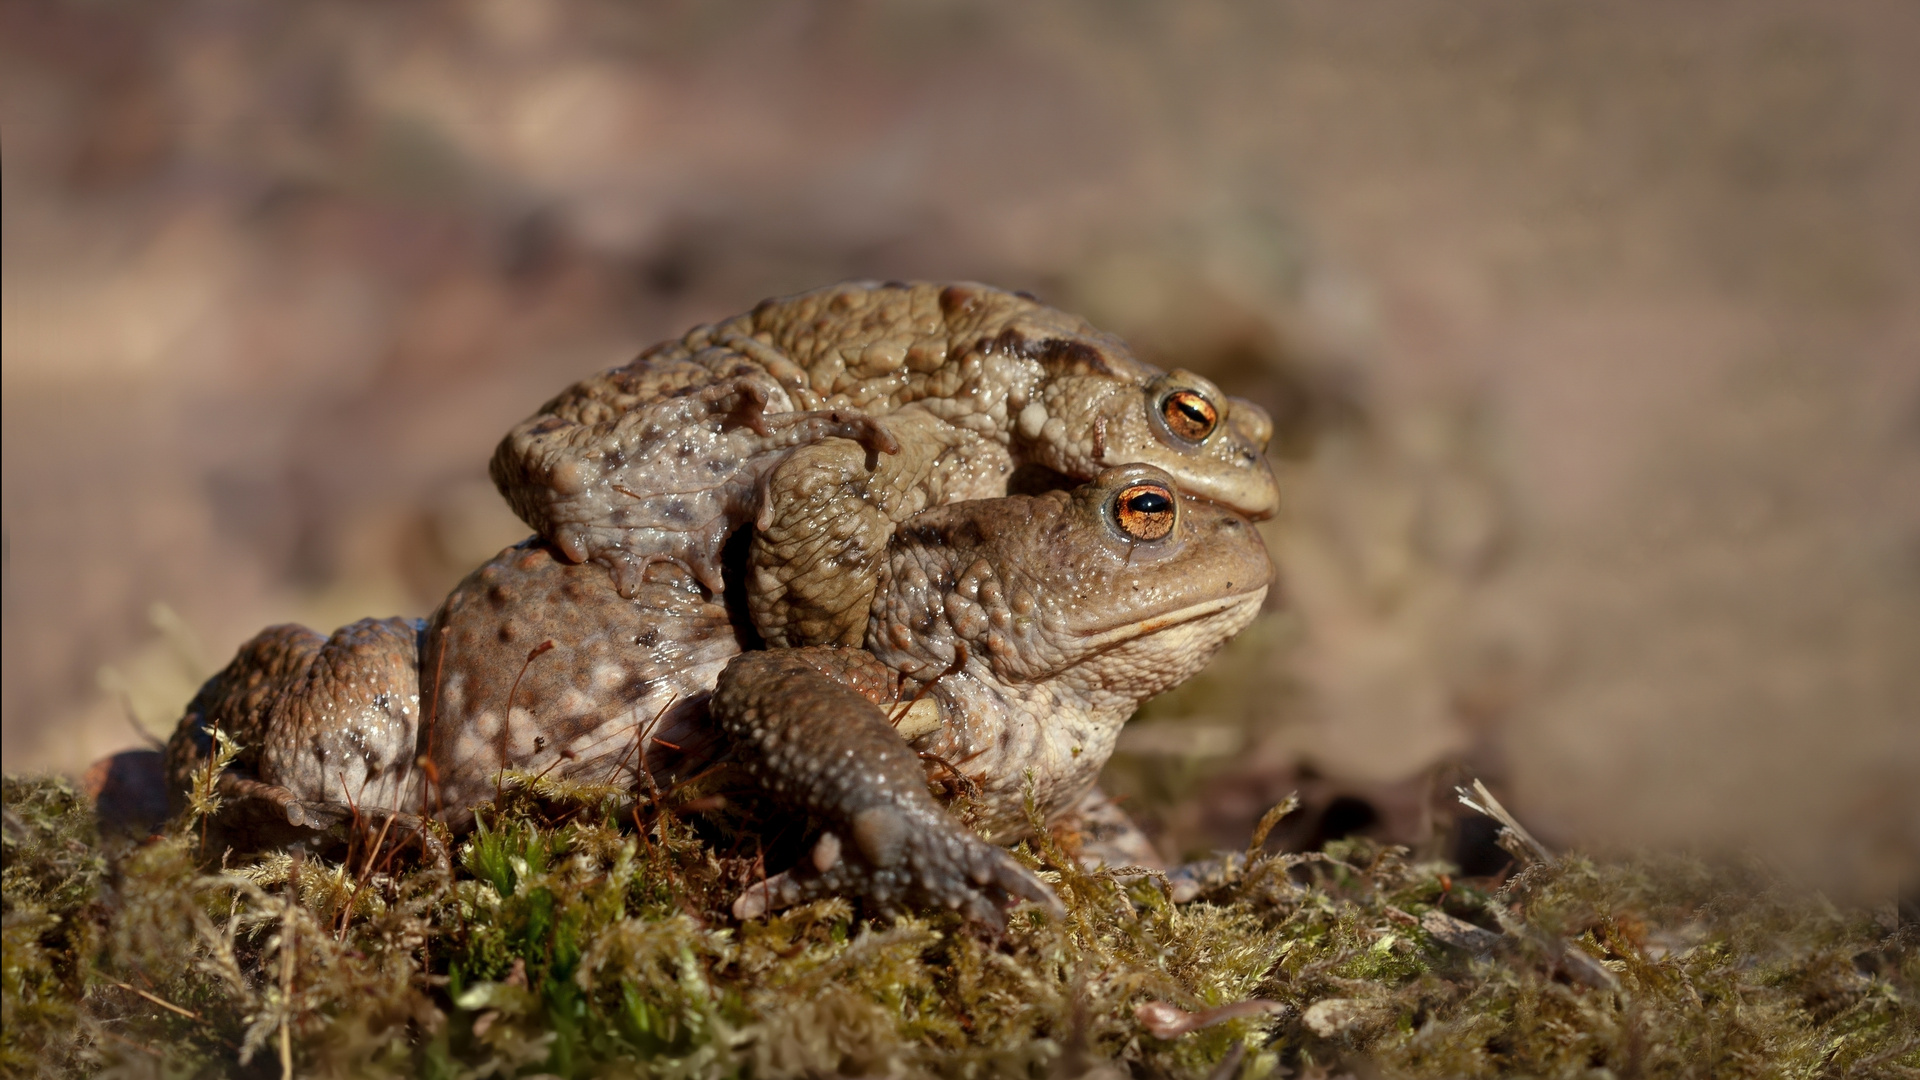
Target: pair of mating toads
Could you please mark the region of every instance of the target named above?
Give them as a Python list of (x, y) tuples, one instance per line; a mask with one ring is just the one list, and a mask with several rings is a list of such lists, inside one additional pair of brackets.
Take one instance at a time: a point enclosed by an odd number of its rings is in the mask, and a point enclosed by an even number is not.
[[(1029, 796), (1048, 822), (1079, 812), (1112, 822), (1093, 784), (1137, 703), (1186, 679), (1257, 613), (1273, 572), (1251, 519), (1273, 514), (1278, 492), (1264, 454), (1271, 423), (1260, 409), (1185, 371), (1162, 372), (1135, 359), (1118, 339), (1027, 297), (976, 285), (860, 283), (767, 302), (572, 386), (507, 435), (491, 462), (494, 482), (536, 534), (472, 572), (427, 620), (363, 620), (325, 637), (298, 625), (268, 628), (200, 689), (165, 752), (176, 808), (221, 730), (243, 748), (218, 780), (225, 834), (252, 843), (313, 843), (352, 814), (467, 828), (508, 769), (664, 791), (725, 761), (805, 830), (795, 866), (745, 890), (734, 909), (742, 918), (827, 893), (857, 893), (880, 908), (947, 905), (992, 923), (1017, 898), (1058, 905), (1050, 890), (1001, 847), (1026, 833)], [(970, 829), (933, 798), (930, 783), (965, 791)], [(1129, 852), (1123, 818), (1113, 843)]]

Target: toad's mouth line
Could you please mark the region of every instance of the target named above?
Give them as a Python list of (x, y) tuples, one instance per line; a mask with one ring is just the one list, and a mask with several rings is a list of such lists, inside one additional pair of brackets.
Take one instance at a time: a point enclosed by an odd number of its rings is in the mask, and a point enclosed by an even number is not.
[(1157, 616), (1092, 632), (1084, 637), (1085, 648), (1090, 652), (1096, 652), (1188, 623), (1198, 621), (1249, 604), (1257, 605), (1263, 601), (1269, 586), (1263, 585), (1257, 589), (1207, 600)]

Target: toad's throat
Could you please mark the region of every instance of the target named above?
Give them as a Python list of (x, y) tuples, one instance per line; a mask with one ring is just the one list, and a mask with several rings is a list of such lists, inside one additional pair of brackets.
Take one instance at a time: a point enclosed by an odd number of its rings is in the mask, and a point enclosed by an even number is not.
[(1181, 625), (1206, 619), (1222, 613), (1247, 606), (1256, 606), (1262, 602), (1269, 588), (1264, 585), (1256, 589), (1206, 600), (1143, 620), (1133, 621), (1089, 632), (1082, 637), (1083, 647), (1089, 654), (1152, 635)]

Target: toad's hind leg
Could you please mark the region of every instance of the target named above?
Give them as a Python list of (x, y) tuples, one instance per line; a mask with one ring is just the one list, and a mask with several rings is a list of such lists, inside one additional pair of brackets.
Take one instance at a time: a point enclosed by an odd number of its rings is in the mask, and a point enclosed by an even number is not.
[(326, 638), (301, 625), (285, 624), (270, 627), (242, 645), (228, 665), (200, 687), (166, 746), (163, 759), (171, 814), (185, 810), (188, 792), (215, 752), (215, 729), (239, 748), (228, 770), (240, 776), (253, 774), (275, 709), (291, 685), (305, 677)]
[(299, 626), (272, 627), (242, 647), (232, 662), (200, 689), (167, 748), (171, 803), (177, 811), (187, 802), (186, 793), (214, 754), (214, 728), (226, 734), (240, 749), (218, 779), (216, 789), (225, 804), (220, 815), (237, 840), (250, 844), (282, 842), (307, 832), (324, 831), (356, 815), (366, 820), (414, 814), (422, 804), (414, 768), (418, 727), (418, 620), (393, 619), (354, 622), (326, 638)]
[(371, 848), (394, 851), (417, 839), (428, 857), (443, 868), (452, 865), (439, 831), (425, 817), (372, 805), (363, 806), (322, 801), (303, 801), (293, 790), (251, 779), (229, 770), (219, 777), (215, 788), (221, 798), (218, 848), (237, 845), (249, 847), (327, 848), (343, 839), (341, 829), (349, 827)]
[(1003, 905), (1024, 898), (1061, 911), (1053, 891), (1004, 850), (979, 839), (939, 806), (928, 792), (921, 760), (894, 731), (875, 699), (882, 697), (891, 677), (870, 654), (850, 650), (812, 648), (746, 653), (734, 659), (720, 676), (712, 701), (712, 714), (737, 747), (749, 770), (774, 796), (825, 822), (827, 828), (798, 868), (745, 892), (734, 905), (740, 918), (830, 893), (856, 892), (885, 911), (911, 905), (952, 907), (993, 926), (1004, 924)]

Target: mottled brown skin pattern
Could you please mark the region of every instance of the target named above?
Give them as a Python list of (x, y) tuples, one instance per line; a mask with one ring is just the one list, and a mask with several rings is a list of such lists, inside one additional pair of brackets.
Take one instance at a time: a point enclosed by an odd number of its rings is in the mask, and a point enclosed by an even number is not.
[[(1141, 701), (1188, 678), (1255, 615), (1273, 576), (1264, 545), (1246, 520), (1210, 502), (1170, 499), (1165, 533), (1149, 539), (1130, 534), (1115, 512), (1118, 499), (1145, 486), (1177, 493), (1165, 472), (1136, 464), (1107, 471), (1077, 490), (937, 507), (908, 519), (894, 540), (870, 611), (865, 651), (807, 648), (746, 654), (730, 663), (715, 689), (711, 713), (764, 784), (828, 825), (810, 860), (744, 895), (736, 909), (742, 916), (831, 892), (856, 891), (886, 906), (904, 903), (946, 905), (984, 917), (1010, 896), (1050, 900), (999, 845), (1028, 831), (1028, 799), (1044, 821), (1067, 814), (1089, 794), (1122, 725)], [(937, 704), (941, 722), (903, 748), (882, 705), (922, 689)], [(952, 769), (965, 773), (970, 814), (984, 841), (941, 810), (927, 789)], [(846, 673), (864, 669), (897, 674), (901, 687), (852, 691)]]
[(244, 645), (228, 667), (207, 682), (193, 700), (165, 751), (173, 811), (180, 809), (193, 772), (203, 767), (214, 746), (211, 729), (216, 726), (241, 746), (241, 752), (220, 780), (219, 791), (235, 808), (232, 816), (252, 822), (257, 839), (279, 839), (336, 823), (353, 808), (398, 809), (414, 806), (419, 784), (414, 768), (420, 709), (417, 672), (421, 622), (394, 618), (355, 622), (326, 638), (301, 626), (271, 627)]
[(885, 910), (916, 902), (946, 903), (988, 923), (1000, 922), (999, 905), (1005, 899), (1024, 898), (1058, 906), (1049, 889), (1002, 850), (984, 843), (958, 824), (928, 793), (921, 757), (900, 738), (882, 707), (898, 697), (894, 675), (868, 653), (852, 649), (804, 648), (747, 653), (729, 666), (715, 703), (715, 715), (747, 748), (748, 771), (776, 798), (800, 806), (833, 824), (815, 843), (804, 874), (785, 873), (750, 891), (735, 905), (736, 914), (746, 917), (826, 893), (856, 893)]
[[(1033, 464), (1081, 481), (1116, 463), (1139, 462), (1161, 466), (1187, 490), (1257, 519), (1274, 513), (1278, 490), (1263, 453), (1272, 428), (1264, 412), (1186, 371), (1163, 372), (1134, 358), (1119, 339), (1024, 296), (979, 285), (849, 283), (762, 304), (746, 315), (703, 327), (570, 388), (508, 434), (495, 453), (491, 475), (519, 515), (574, 560), (603, 562), (625, 592), (654, 560), (677, 559), (711, 590), (719, 589), (718, 549), (734, 527), (757, 520), (753, 615), (771, 644), (857, 643), (863, 607), (842, 597), (822, 606), (817, 580), (862, 576), (870, 586), (880, 539), (907, 516), (931, 505), (1003, 495), (1014, 467)], [(1176, 392), (1201, 396), (1215, 420), (1200, 438), (1184, 437), (1166, 421), (1166, 403)]]
[(678, 568), (656, 564), (630, 597), (619, 595), (602, 566), (569, 563), (537, 538), (506, 550), (462, 580), (428, 622), (421, 665), (422, 711), (429, 719), (421, 750), (434, 764), (433, 809), (457, 829), (471, 822), (471, 806), (494, 797), (503, 767), (573, 780), (642, 784), (641, 769), (663, 788), (710, 760), (720, 749), (705, 706), (719, 672), (743, 647), (726, 610)]
[(462, 581), (429, 620), (362, 620), (326, 638), (302, 626), (274, 626), (243, 646), (230, 665), (203, 685), (167, 747), (167, 776), (174, 813), (211, 752), (214, 723), (244, 749), (220, 782), (226, 832), (249, 847), (304, 842), (356, 812), (368, 819), (434, 814), (458, 831), (471, 826), (474, 806), (496, 796), (504, 768), (575, 780), (667, 786), (709, 762), (725, 748), (707, 714), (707, 698), (720, 671), (743, 647), (727, 610), (679, 569), (657, 565), (629, 599), (617, 593), (604, 567), (570, 563), (535, 537), (500, 553)]
[[(1244, 519), (1212, 503), (1182, 498), (1165, 472), (1139, 464), (1108, 470), (1082, 488), (931, 508), (907, 519), (888, 547), (868, 613), (865, 650), (812, 647), (744, 653), (734, 621), (686, 572), (657, 563), (627, 598), (599, 565), (569, 563), (537, 538), (508, 549), (469, 576), (424, 626), (403, 620), (363, 621), (326, 638), (292, 626), (266, 631), (201, 691), (170, 748), (177, 788), (206, 753), (212, 721), (261, 751), (221, 781), (243, 811), (234, 831), (274, 824), (253, 841), (278, 843), (286, 827), (326, 828), (353, 806), (369, 817), (430, 813), (464, 829), (509, 768), (582, 780), (665, 787), (731, 751), (770, 794), (825, 826), (806, 861), (745, 894), (735, 909), (744, 915), (831, 892), (858, 892), (883, 908), (944, 904), (993, 922), (1009, 898), (1053, 901), (1047, 889), (1000, 847), (1028, 829), (1027, 800), (1045, 821), (1064, 815), (1089, 794), (1120, 726), (1141, 700), (1188, 677), (1256, 613), (1272, 575), (1259, 535)], [(977, 834), (945, 811), (929, 792), (930, 781), (965, 790)], [(893, 723), (918, 714), (923, 724), (906, 736)]]

